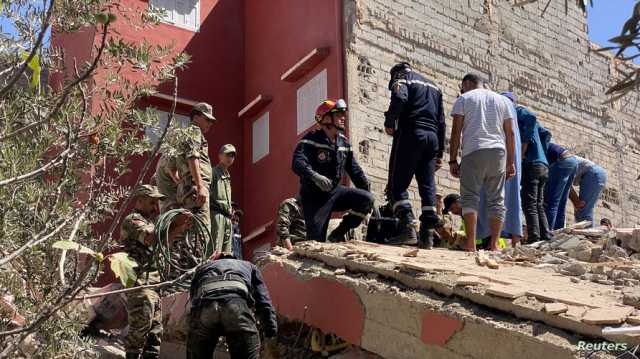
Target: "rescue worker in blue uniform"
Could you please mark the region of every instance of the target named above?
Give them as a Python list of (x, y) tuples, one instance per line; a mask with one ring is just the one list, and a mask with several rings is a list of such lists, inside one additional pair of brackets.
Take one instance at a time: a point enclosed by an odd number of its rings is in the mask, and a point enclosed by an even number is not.
[[(436, 206), (435, 172), (441, 167), (445, 144), (445, 132), (446, 128), (442, 94), (438, 87), (418, 73), (414, 72), (408, 63), (399, 63), (392, 67), (389, 88), (391, 92), (391, 100), (389, 108), (385, 115), (385, 132), (393, 138), (389, 169), (389, 178), (386, 197), (392, 202), (394, 214), (399, 220), (399, 232), (391, 243), (404, 244), (417, 244), (422, 248), (432, 248), (434, 230), (438, 222)], [(417, 181), (421, 200), (420, 231), (418, 237), (415, 230), (416, 222), (409, 199), (408, 188), (414, 175)]]
[[(361, 224), (373, 207), (373, 196), (370, 192), (370, 184), (354, 156), (348, 139), (342, 134), (347, 114), (347, 107), (345, 101), (341, 99), (336, 101), (326, 100), (317, 108), (315, 118), (320, 128), (307, 133), (299, 142), (294, 152), (292, 164), (292, 169), (300, 178), (301, 187), (300, 192), (308, 239), (324, 242), (331, 214), (335, 211), (348, 211), (338, 226), (329, 236), (329, 241), (335, 242), (344, 241), (349, 230)], [(348, 175), (356, 188), (339, 185), (345, 171)]]

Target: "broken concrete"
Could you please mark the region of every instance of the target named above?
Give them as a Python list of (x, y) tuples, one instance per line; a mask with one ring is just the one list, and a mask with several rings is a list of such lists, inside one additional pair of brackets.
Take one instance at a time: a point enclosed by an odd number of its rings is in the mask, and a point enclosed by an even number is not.
[[(353, 344), (386, 358), (511, 358), (516, 357), (573, 358), (577, 356), (576, 345), (581, 335), (601, 337), (600, 326), (583, 323), (581, 319), (586, 311), (615, 300), (615, 296), (589, 297), (582, 288), (574, 297), (570, 294), (579, 287), (600, 287), (596, 284), (572, 284), (567, 277), (554, 275), (553, 271), (508, 265), (496, 270), (476, 266), (474, 257), (466, 253), (440, 250), (420, 251), (417, 257), (403, 257), (406, 249), (361, 242), (351, 242), (342, 244), (309, 243), (295, 246), (295, 254), (265, 257), (259, 264), (279, 313), (291, 319), (302, 320), (327, 332), (333, 332)], [(487, 290), (507, 288), (510, 298), (488, 295)], [(552, 289), (563, 288), (567, 291), (545, 293), (537, 287), (548, 280)], [(561, 301), (551, 301), (548, 313), (539, 297), (559, 297)], [(539, 285), (522, 286), (527, 290), (514, 291), (512, 285), (526, 283)], [(334, 268), (346, 268), (346, 275), (334, 276)], [(365, 279), (368, 273), (376, 273), (376, 280)], [(346, 254), (357, 254), (356, 259), (347, 259)], [(423, 270), (413, 270), (401, 264), (407, 264)], [(378, 260), (368, 260), (372, 253), (378, 256)], [(332, 296), (325, 295), (328, 288), (332, 288)], [(554, 310), (556, 302), (564, 307)], [(628, 307), (627, 317), (634, 308)], [(471, 268), (477, 275), (470, 275)]]

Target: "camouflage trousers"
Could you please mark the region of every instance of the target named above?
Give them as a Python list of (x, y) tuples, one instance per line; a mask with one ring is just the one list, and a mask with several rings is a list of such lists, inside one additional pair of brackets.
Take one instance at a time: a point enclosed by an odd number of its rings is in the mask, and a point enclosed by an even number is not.
[(207, 231), (211, 232), (211, 223), (210, 202), (209, 198), (208, 187), (204, 187), (207, 188), (206, 199), (205, 203), (201, 206), (199, 206), (195, 203), (195, 199), (193, 195), (194, 191), (187, 191), (187, 194), (183, 195), (180, 192), (183, 191), (181, 187), (179, 193), (177, 197), (177, 207), (186, 209), (192, 212), (194, 216), (201, 220), (205, 226)]
[(126, 305), (127, 309), (129, 329), (125, 342), (125, 348), (127, 353), (127, 357), (147, 359), (155, 359), (159, 358), (162, 333), (162, 318), (160, 304), (160, 297), (156, 292), (150, 289), (137, 290), (127, 294), (127, 301)]
[(215, 213), (212, 219), (212, 229), (211, 227), (212, 238), (214, 242), (214, 249), (223, 252), (232, 253), (232, 229), (233, 225), (231, 219), (219, 213)]

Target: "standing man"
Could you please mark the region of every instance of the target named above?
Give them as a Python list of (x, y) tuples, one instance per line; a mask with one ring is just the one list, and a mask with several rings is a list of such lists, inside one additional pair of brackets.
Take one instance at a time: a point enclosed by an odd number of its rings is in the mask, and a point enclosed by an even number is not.
[[(158, 212), (158, 202), (166, 197), (153, 186), (149, 185), (140, 185), (133, 192), (134, 203), (135, 209), (122, 222), (120, 238), (129, 256), (138, 264), (135, 268), (136, 278), (135, 286), (147, 284), (150, 276), (157, 277), (149, 272), (155, 272), (153, 261), (153, 247), (156, 238), (154, 222)], [(142, 289), (127, 293), (126, 305), (128, 316), (129, 331), (125, 340), (126, 359), (142, 359), (159, 358), (162, 330), (162, 317), (160, 309), (160, 297), (154, 289)], [(169, 240), (173, 241), (183, 231), (191, 225), (188, 216), (180, 215), (169, 229)]]
[(391, 79), (389, 85), (391, 100), (389, 108), (385, 115), (385, 132), (393, 137), (393, 141), (389, 169), (389, 192), (395, 216), (399, 218), (399, 233), (394, 242), (405, 244), (416, 244), (415, 220), (407, 190), (415, 174), (417, 180), (422, 204), (420, 219), (420, 247), (429, 249), (433, 248), (433, 233), (438, 221), (436, 210), (435, 185), (435, 173), (442, 165), (446, 128), (441, 91), (431, 82), (412, 70), (409, 64), (404, 62), (395, 65), (390, 69)]
[(572, 185), (577, 169), (577, 159), (572, 155), (570, 151), (563, 147), (554, 143), (550, 143), (547, 150), (546, 155), (548, 161), (550, 165), (549, 172), (549, 178), (545, 190), (545, 211), (549, 226), (551, 230), (563, 228), (565, 224), (565, 217), (566, 205)]
[(169, 153), (165, 153), (159, 159), (153, 179), (158, 187), (158, 191), (166, 197), (160, 201), (160, 212), (161, 214), (178, 207), (176, 198), (177, 186), (180, 181), (179, 180), (176, 160), (176, 156)]
[(193, 108), (190, 115), (191, 125), (187, 130), (187, 137), (181, 140), (178, 146), (179, 153), (176, 160), (179, 181), (177, 188), (177, 203), (181, 207), (189, 210), (205, 224), (206, 228), (210, 231), (211, 225), (209, 202), (209, 187), (211, 182), (212, 172), (211, 163), (208, 152), (208, 144), (204, 136), (216, 120), (212, 113), (212, 107), (206, 103), (197, 103)]
[(290, 250), (293, 250), (293, 244), (306, 240), (306, 233), (304, 217), (299, 194), (298, 193), (295, 197), (286, 199), (281, 203), (278, 210), (277, 227), (277, 244)]
[(209, 260), (198, 268), (191, 283), (191, 316), (187, 341), (187, 359), (211, 359), (220, 337), (225, 336), (232, 359), (258, 359), (260, 355), (260, 339), (254, 315), (250, 308), (254, 306), (264, 328), (267, 352), (275, 351), (275, 339), (277, 332), (276, 314), (267, 289), (260, 272), (252, 263), (235, 259), (231, 254), (221, 254), (217, 250)]
[[(346, 137), (342, 134), (347, 114), (347, 106), (343, 99), (336, 100), (326, 100), (317, 107), (315, 118), (320, 128), (306, 134), (299, 142), (293, 154), (292, 169), (300, 178), (301, 187), (300, 192), (308, 239), (324, 242), (331, 213), (335, 211), (348, 211), (338, 226), (329, 236), (329, 240), (335, 242), (344, 241), (346, 233), (352, 228), (357, 227), (366, 217), (373, 207), (373, 197), (369, 190), (369, 181), (353, 155), (351, 145)], [(346, 187), (339, 184), (345, 171), (357, 188)]]
[(242, 237), (240, 223), (241, 219), (244, 214), (243, 210), (239, 208), (235, 202), (232, 202), (232, 252), (234, 256), (238, 259), (243, 260), (242, 247)]
[(214, 249), (224, 252), (232, 252), (232, 234), (233, 230), (231, 221), (233, 213), (231, 197), (231, 181), (229, 169), (233, 164), (236, 156), (236, 150), (234, 146), (230, 144), (224, 144), (219, 151), (219, 163), (213, 170), (210, 195), (211, 213), (213, 214), (212, 221), (212, 237), (214, 241)]
[[(544, 143), (541, 138), (541, 131), (547, 131), (539, 125), (536, 115), (523, 106), (516, 106), (517, 118), (522, 146), (522, 167), (523, 171), (522, 182), (522, 193), (523, 209), (527, 225), (528, 237), (530, 241), (535, 242), (541, 240), (549, 240), (553, 237), (550, 231), (544, 207), (544, 197), (545, 187), (549, 177), (549, 173), (548, 162), (546, 158), (546, 149), (548, 142)], [(546, 138), (550, 139), (550, 132)]]
[[(475, 252), (476, 229), (480, 195), (482, 189), (486, 190), (487, 208), (491, 238), (490, 250), (498, 250), (498, 243), (505, 214), (504, 199), (504, 188), (505, 180), (515, 175), (515, 141), (511, 115), (503, 97), (489, 90), (483, 89), (481, 79), (476, 74), (466, 74), (461, 83), (461, 94), (456, 101), (452, 110), (453, 124), (451, 133), (450, 156), (449, 162), (451, 174), (456, 178), (460, 178), (461, 204), (467, 239), (466, 250)], [(462, 141), (462, 163), (458, 164), (457, 157)]]
[(575, 222), (587, 221), (591, 221), (593, 226), (595, 226), (594, 219), (594, 214), (595, 206), (607, 182), (607, 174), (605, 170), (591, 161), (581, 157), (575, 156), (577, 163), (576, 175), (573, 184), (579, 186), (580, 190), (578, 194), (573, 187), (571, 189), (570, 198), (575, 208)]

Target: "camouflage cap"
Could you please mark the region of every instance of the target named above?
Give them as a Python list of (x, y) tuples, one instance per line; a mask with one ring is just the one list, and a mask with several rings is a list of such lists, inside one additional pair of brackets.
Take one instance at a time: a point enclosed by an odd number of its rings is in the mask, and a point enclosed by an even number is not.
[(192, 110), (201, 114), (208, 119), (212, 121), (216, 121), (216, 119), (213, 115), (213, 110), (211, 105), (207, 103), (203, 102), (194, 105)]
[(220, 149), (219, 153), (222, 154), (236, 153), (237, 152), (235, 147), (231, 144), (224, 144)]
[(140, 196), (144, 196), (148, 197), (161, 199), (165, 198), (165, 195), (164, 195), (158, 191), (157, 187), (147, 184), (143, 184), (145, 185), (141, 185), (137, 186), (133, 192), (133, 197)]

